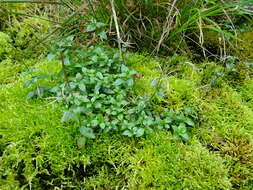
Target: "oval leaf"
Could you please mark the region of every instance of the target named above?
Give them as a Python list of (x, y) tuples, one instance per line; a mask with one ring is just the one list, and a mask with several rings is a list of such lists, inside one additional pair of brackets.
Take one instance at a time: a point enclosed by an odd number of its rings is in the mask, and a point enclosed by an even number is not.
[(84, 136), (88, 138), (93, 139), (95, 138), (95, 135), (92, 129), (90, 128), (81, 127), (80, 129), (80, 133)]

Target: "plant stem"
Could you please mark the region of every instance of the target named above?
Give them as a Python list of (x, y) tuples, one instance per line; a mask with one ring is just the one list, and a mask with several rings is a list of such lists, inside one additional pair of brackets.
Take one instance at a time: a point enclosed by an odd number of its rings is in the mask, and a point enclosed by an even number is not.
[(38, 1), (24, 0), (4, 0), (0, 1), (0, 3), (31, 3), (46, 4), (64, 4), (61, 2), (47, 1)]
[(64, 58), (64, 54), (65, 53), (61, 52), (61, 60), (62, 68), (64, 73), (64, 77), (66, 81), (68, 88), (71, 89), (70, 87), (70, 83), (68, 78), (67, 71), (65, 64)]
[(110, 0), (113, 14), (114, 21), (116, 29), (118, 42), (118, 46), (120, 53), (120, 59), (124, 58), (122, 56), (121, 41), (119, 26), (118, 24), (116, 12), (114, 4), (114, 0)]

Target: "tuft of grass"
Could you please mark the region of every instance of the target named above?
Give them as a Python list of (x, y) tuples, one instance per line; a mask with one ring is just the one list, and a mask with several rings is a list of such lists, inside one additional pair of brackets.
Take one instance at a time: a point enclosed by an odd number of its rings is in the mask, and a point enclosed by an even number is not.
[[(154, 1), (125, 0), (121, 1), (113, 1), (116, 11), (122, 40), (126, 41), (126, 45), (130, 44), (138, 50), (142, 50), (150, 52), (153, 54), (161, 54), (166, 55), (184, 51), (188, 49), (198, 49), (200, 54), (204, 56), (211, 55), (214, 49), (215, 56), (219, 56), (216, 48), (207, 49), (208, 47), (205, 42), (206, 32), (213, 31), (217, 36), (231, 38), (237, 38), (233, 34), (221, 27), (219, 21), (225, 18), (231, 20), (226, 24), (233, 28), (233, 24), (231, 19), (226, 12), (229, 12), (231, 16), (238, 14), (239, 10), (243, 9), (242, 6), (238, 6), (239, 9), (233, 9), (237, 5), (235, 2), (231, 3), (226, 3), (223, 1), (204, 1), (200, 0), (196, 1), (188, 0), (183, 0), (179, 1), (175, 0), (167, 1), (163, 0), (158, 2)], [(89, 1), (92, 6), (94, 17), (101, 19), (105, 23), (111, 23), (111, 7), (105, 5), (109, 5), (109, 0), (107, 1)], [(111, 30), (115, 31), (114, 27), (111, 27)], [(219, 41), (217, 45), (219, 48), (220, 46)]]

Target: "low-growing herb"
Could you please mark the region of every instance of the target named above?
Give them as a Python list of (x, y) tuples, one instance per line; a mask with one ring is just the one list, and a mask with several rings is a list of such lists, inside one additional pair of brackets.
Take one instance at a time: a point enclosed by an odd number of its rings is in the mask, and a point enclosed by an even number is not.
[[(53, 47), (52, 53), (48, 54), (48, 59), (58, 59), (62, 66), (62, 70), (60, 74), (62, 78), (61, 82), (57, 85), (48, 90), (65, 102), (66, 108), (61, 119), (64, 123), (77, 126), (79, 129), (81, 137), (77, 143), (79, 147), (83, 147), (85, 143), (85, 138), (95, 139), (97, 133), (118, 133), (130, 137), (140, 137), (159, 129), (166, 129), (172, 131), (176, 139), (188, 140), (189, 137), (187, 128), (195, 126), (193, 120), (182, 112), (172, 110), (165, 108), (161, 111), (156, 111), (152, 105), (152, 100), (153, 96), (149, 97), (136, 97), (133, 93), (133, 88), (136, 72), (130, 69), (121, 58), (117, 50), (99, 45), (91, 46), (87, 48), (77, 48), (72, 46), (74, 36), (70, 36), (65, 39), (58, 41)], [(41, 98), (40, 94), (35, 91), (41, 88), (37, 85), (37, 81), (44, 76), (37, 76), (26, 82), (26, 86), (35, 85), (35, 89), (29, 93), (29, 98), (37, 97)], [(95, 32), (97, 28), (103, 27), (101, 23), (93, 22), (87, 26), (87, 31), (91, 32)], [(156, 81), (152, 81), (152, 85), (158, 86), (157, 92), (160, 92), (162, 86)], [(105, 39), (100, 31), (97, 35)]]

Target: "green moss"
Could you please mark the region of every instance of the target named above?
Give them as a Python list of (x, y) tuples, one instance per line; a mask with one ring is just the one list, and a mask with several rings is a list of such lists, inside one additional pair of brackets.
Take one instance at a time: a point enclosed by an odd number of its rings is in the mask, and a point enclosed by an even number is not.
[(26, 18), (28, 19), (23, 19), (22, 22), (19, 21), (15, 19), (13, 19), (12, 27), (6, 29), (10, 34), (13, 38), (14, 44), (15, 46), (22, 49), (23, 50), (27, 48), (32, 45), (34, 45), (48, 29), (49, 25), (50, 26), (48, 22), (40, 19), (34, 18)]
[[(95, 140), (87, 140), (83, 149), (79, 149), (76, 142), (79, 137), (78, 129), (73, 125), (63, 125), (60, 121), (63, 108), (62, 104), (45, 100), (26, 100), (26, 95), (29, 90), (22, 88), (28, 76), (22, 75), (12, 83), (0, 85), (0, 167), (0, 189), (18, 189), (22, 188), (43, 189), (61, 188), (66, 189), (114, 189), (118, 188), (133, 189), (245, 189), (251, 189), (252, 184), (253, 126), (253, 112), (251, 100), (253, 87), (252, 80), (248, 76), (242, 81), (243, 86), (236, 88), (230, 85), (229, 80), (221, 79), (219, 85), (214, 88), (208, 85), (213, 75), (209, 71), (214, 69), (216, 64), (210, 64), (206, 67), (192, 64), (185, 59), (177, 57), (174, 61), (181, 60), (179, 64), (172, 64), (168, 66), (166, 72), (162, 72), (159, 63), (152, 58), (133, 55), (128, 64), (138, 72), (140, 77), (136, 77), (134, 90), (137, 95), (152, 95), (156, 89), (151, 84), (152, 80), (162, 77), (166, 94), (161, 106), (177, 109), (188, 107), (195, 108), (198, 112), (199, 126), (193, 129), (193, 138), (185, 144), (174, 140), (170, 132), (166, 131), (159, 131), (143, 138), (138, 139), (123, 137), (119, 135), (98, 135)], [(42, 61), (34, 67), (44, 73), (50, 73), (59, 71), (61, 65), (56, 62)], [(15, 74), (14, 65), (5, 60), (9, 67), (8, 72)]]
[(5, 33), (1, 32), (0, 33), (0, 61), (7, 57), (9, 53), (11, 53), (12, 50), (13, 52), (13, 48), (11, 44), (11, 40), (10, 36)]
[(231, 179), (233, 186), (237, 188), (250, 187), (253, 177), (252, 173), (253, 147), (253, 111), (245, 104), (240, 95), (233, 89), (227, 85), (223, 85), (223, 87), (208, 94), (205, 101), (202, 105), (202, 117), (203, 123), (201, 129), (196, 132), (204, 144), (212, 151), (214, 151), (224, 157), (227, 162)]
[(82, 151), (77, 150), (76, 143), (76, 128), (72, 126), (65, 126), (61, 124), (60, 120), (63, 108), (59, 105), (51, 104), (47, 101), (30, 101), (26, 100), (27, 89), (23, 88), (25, 78), (23, 78), (17, 82), (7, 85), (0, 85), (0, 103), (1, 149), (0, 151), (2, 156), (1, 159), (1, 189), (7, 189), (30, 184), (34, 189), (43, 189), (44, 186), (50, 188), (49, 182), (55, 179), (55, 186), (61, 185), (60, 181), (67, 180), (68, 176), (64, 179), (65, 172), (74, 172), (76, 166), (79, 168), (79, 165), (86, 165), (89, 161), (88, 157), (82, 155)]
[(253, 61), (253, 30), (251, 30), (246, 32), (245, 32), (239, 35), (239, 38), (243, 41), (239, 41), (238, 43), (238, 46), (236, 48), (236, 56), (244, 60)]
[(131, 184), (130, 189), (229, 189), (230, 185), (229, 180), (227, 177), (227, 171), (224, 166), (222, 159), (211, 154), (195, 139), (193, 139), (188, 146), (177, 142), (173, 142), (171, 136), (164, 133), (160, 133), (147, 140), (142, 142), (143, 150), (138, 150), (137, 154), (131, 158), (132, 175), (130, 179)]
[(144, 189), (148, 188), (153, 189), (167, 188), (176, 189), (180, 188), (197, 189), (205, 189), (211, 187), (214, 189), (228, 189), (230, 185), (227, 175), (227, 170), (225, 169), (221, 159), (209, 153), (201, 145), (197, 140), (192, 140), (189, 145), (185, 145), (178, 142), (174, 142), (171, 135), (166, 132), (161, 132), (140, 140), (131, 139), (116, 135), (99, 137), (94, 141), (88, 141), (84, 149), (80, 150), (76, 147), (77, 131), (74, 126), (65, 126), (60, 123), (60, 118), (62, 113), (60, 105), (56, 104), (49, 105), (50, 102), (44, 101), (28, 101), (24, 98), (27, 91), (23, 89), (23, 80), (18, 82), (0, 87), (1, 149), (1, 168), (0, 173), (1, 177), (1, 189), (12, 189), (24, 187), (30, 187), (36, 189), (49, 189), (59, 187), (73, 189), (83, 188), (88, 189), (116, 188), (116, 187), (132, 189)]
[(12, 20), (12, 27), (6, 29), (5, 33), (0, 32), (0, 84), (10, 83), (16, 80), (19, 75), (33, 65), (39, 61), (39, 55), (44, 53), (44, 48), (40, 46), (34, 47), (35, 43), (40, 39), (41, 39), (43, 35), (47, 30), (49, 26), (48, 22), (44, 21), (34, 18), (29, 18), (21, 20), (17, 20), (15, 16)]
[(253, 110), (253, 93), (252, 95), (253, 89), (253, 80), (251, 79), (249, 80), (248, 80), (241, 86), (240, 86), (238, 90), (240, 94), (242, 97), (244, 103)]
[[(1, 167), (0, 171), (1, 179), (1, 189), (17, 189), (23, 187), (37, 189), (67, 188), (68, 189), (107, 189), (121, 188), (136, 189), (165, 189), (169, 187), (171, 189), (229, 189), (230, 185), (228, 174), (222, 159), (206, 150), (197, 139), (192, 139), (187, 145), (173, 140), (171, 134), (165, 131), (154, 134), (138, 140), (117, 135), (105, 136), (98, 137), (93, 141), (88, 141), (83, 149), (78, 149), (76, 142), (78, 135), (78, 129), (74, 126), (63, 125), (60, 121), (63, 109), (60, 104), (53, 103), (43, 100), (26, 100), (25, 97), (28, 90), (22, 87), (26, 79), (23, 75), (19, 80), (13, 83), (0, 86), (0, 139)], [(57, 62), (43, 62), (36, 67), (45, 72), (51, 72), (56, 71), (60, 68)], [(186, 81), (186, 86), (190, 83)]]
[(159, 79), (161, 76), (161, 72), (159, 67), (159, 63), (153, 59), (152, 58), (139, 55), (130, 55), (131, 57), (128, 61), (128, 65), (134, 70), (137, 72), (135, 79), (135, 83), (134, 90), (135, 94), (142, 96), (149, 96), (153, 94), (155, 92), (156, 88), (156, 87), (151, 85), (152, 81), (155, 80), (159, 80)]
[[(6, 180), (2, 180), (1, 184), (3, 185), (1, 189), (8, 188), (10, 184), (18, 184), (21, 186), (31, 184), (32, 188), (38, 189), (42, 188), (43, 183), (48, 183), (52, 180), (56, 180), (55, 185), (57, 186), (58, 181), (63, 179), (65, 170), (72, 171), (75, 165), (87, 163), (88, 159), (81, 155), (81, 151), (76, 151), (75, 139), (76, 133), (75, 128), (68, 126), (64, 126), (60, 123), (61, 111), (61, 107), (54, 105), (45, 105), (51, 102), (32, 102), (28, 103), (25, 97), (26, 92), (23, 88), (23, 83), (16, 83), (5, 87), (1, 87), (0, 91), (1, 103), (0, 107), (1, 127), (1, 141), (3, 149), (0, 151), (3, 155), (1, 161), (1, 177), (5, 176)], [(38, 176), (41, 176), (42, 184), (38, 184)], [(48, 181), (44, 181), (43, 176), (46, 180), (49, 177)], [(53, 177), (57, 175), (57, 179)]]
[(197, 107), (200, 102), (200, 95), (196, 85), (193, 81), (184, 79), (180, 79), (173, 77), (169, 77), (168, 82), (169, 80), (169, 86), (167, 90), (167, 99), (165, 100), (167, 104), (168, 107), (171, 108), (178, 110), (180, 110), (186, 107), (188, 107), (197, 108)]
[[(78, 150), (76, 143), (76, 128), (69, 126), (63, 126), (59, 120), (61, 112), (61, 108), (57, 105), (45, 106), (48, 102), (26, 102), (23, 97), (25, 92), (20, 84), (17, 83), (1, 89), (1, 132), (1, 151), (3, 154), (1, 162), (1, 176), (7, 179), (1, 179), (1, 189), (16, 188), (19, 186), (30, 186), (36, 189), (40, 189), (56, 187), (75, 188), (85, 187), (85, 189), (98, 188), (113, 188), (127, 186), (131, 188), (140, 188), (148, 187), (154, 183), (153, 188), (164, 187), (168, 185), (172, 187), (177, 184), (177, 178), (179, 177), (188, 189), (196, 189), (193, 187), (207, 187), (209, 186), (220, 187), (225, 190), (229, 185), (225, 175), (226, 171), (222, 169), (222, 162), (217, 157), (217, 161), (213, 162), (214, 155), (209, 157), (207, 152), (200, 148), (199, 142), (193, 150), (177, 143), (172, 143), (171, 136), (166, 133), (156, 135), (149, 140), (144, 139), (138, 142), (133, 139), (128, 139), (117, 136), (107, 137), (100, 138), (93, 142), (88, 142), (84, 150)], [(188, 171), (193, 165), (188, 165), (200, 156), (207, 153), (207, 159), (201, 158), (204, 160), (201, 169), (197, 161), (194, 169), (192, 175), (188, 175)], [(83, 184), (83, 178), (87, 179)], [(198, 183), (201, 178), (202, 184)], [(204, 178), (210, 175), (207, 180)], [(196, 149), (200, 152), (196, 154)], [(217, 177), (220, 182), (216, 182)], [(187, 156), (187, 160), (183, 159)], [(165, 163), (162, 162), (167, 159)]]
[(21, 72), (27, 69), (29, 65), (31, 65), (35, 63), (35, 61), (33, 60), (27, 60), (22, 64), (20, 64), (8, 58), (9, 59), (6, 59), (1, 62), (0, 63), (0, 84), (4, 84), (13, 82), (13, 81), (17, 80)]

